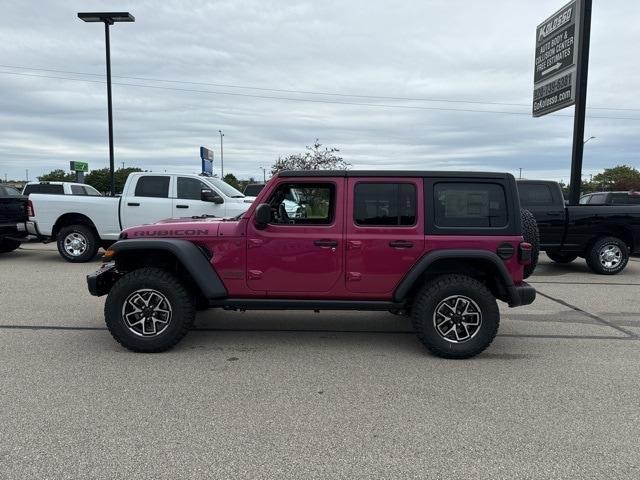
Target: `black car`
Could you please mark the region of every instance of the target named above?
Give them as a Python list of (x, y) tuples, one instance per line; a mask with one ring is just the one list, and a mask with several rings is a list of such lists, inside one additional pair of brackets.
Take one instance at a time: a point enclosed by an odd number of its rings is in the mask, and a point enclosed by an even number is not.
[(520, 180), (518, 186), (521, 207), (530, 211), (537, 221), (540, 238), (540, 250), (545, 251), (552, 260), (558, 263), (569, 263), (579, 257), (585, 258), (588, 266), (594, 273), (611, 275), (621, 272), (627, 265), (630, 255), (640, 251), (640, 205), (626, 205), (586, 204), (567, 206), (563, 197), (562, 190), (557, 182), (539, 180)]
[(21, 195), (19, 191), (11, 187), (0, 185), (0, 253), (4, 253), (12, 251), (20, 247), (21, 239), (26, 236), (26, 232), (24, 228), (20, 228), (26, 221), (28, 217), (27, 211), (28, 197)]
[(265, 186), (265, 184), (248, 184), (245, 188), (243, 192), (244, 196), (249, 196), (256, 197), (261, 191)]

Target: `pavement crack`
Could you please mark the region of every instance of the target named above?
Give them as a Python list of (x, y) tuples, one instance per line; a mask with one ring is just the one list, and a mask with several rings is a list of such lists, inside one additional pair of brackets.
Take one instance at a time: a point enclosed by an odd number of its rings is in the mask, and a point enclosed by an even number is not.
[(561, 299), (556, 298), (549, 295), (541, 292), (538, 289), (537, 293), (542, 296), (559, 304), (562, 305), (589, 317), (604, 325), (608, 326), (617, 330), (627, 335), (632, 338), (636, 339), (640, 338), (635, 333), (617, 325), (614, 323), (599, 316), (584, 310)]

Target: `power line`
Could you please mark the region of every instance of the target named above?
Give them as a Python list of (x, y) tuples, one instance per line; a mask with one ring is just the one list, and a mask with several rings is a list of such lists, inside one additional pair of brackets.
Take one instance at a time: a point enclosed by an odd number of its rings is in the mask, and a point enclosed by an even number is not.
[[(119, 75), (112, 75), (112, 77), (135, 80), (192, 85), (208, 86), (282, 93), (289, 93), (326, 96), (333, 96), (351, 98), (373, 99), (403, 101), (411, 101), (434, 102), (488, 105), (524, 107), (531, 108), (530, 104), (524, 104), (486, 101), (415, 97), (388, 96), (353, 94), (286, 89), (280, 89), (231, 84), (204, 82), (198, 82), (182, 80), (162, 79), (150, 77), (143, 77)], [(6, 68), (69, 74), (88, 76), (102, 77), (102, 74), (53, 69), (20, 66), (0, 64), (0, 68)], [(596, 110), (627, 111), (640, 112), (640, 108), (602, 107), (586, 107), (589, 109)]]
[[(325, 104), (372, 107), (377, 108), (402, 109), (429, 111), (441, 111), (475, 113), (481, 113), (524, 116), (530, 116), (530, 113), (509, 111), (471, 109), (437, 107), (433, 107), (409, 105), (398, 105), (371, 103), (323, 100), (262, 95), (233, 92), (227, 92), (207, 90), (202, 90), (163, 86), (132, 83), (111, 82), (115, 85), (195, 93), (264, 99)], [(58, 79), (71, 81), (95, 83), (105, 84), (105, 81), (57, 76), (15, 72), (0, 71), (0, 74), (42, 78)], [(640, 121), (640, 118), (603, 116), (591, 115), (586, 118), (597, 119), (620, 120)], [(572, 118), (572, 115), (560, 114), (552, 114), (556, 117), (567, 117)]]

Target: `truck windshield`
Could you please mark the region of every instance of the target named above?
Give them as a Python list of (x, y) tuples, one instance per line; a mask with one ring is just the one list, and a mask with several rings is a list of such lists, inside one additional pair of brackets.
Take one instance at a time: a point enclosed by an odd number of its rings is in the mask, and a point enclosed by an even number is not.
[(246, 196), (240, 192), (233, 187), (221, 180), (216, 178), (202, 178), (205, 182), (209, 183), (215, 187), (228, 197), (235, 198), (243, 198)]

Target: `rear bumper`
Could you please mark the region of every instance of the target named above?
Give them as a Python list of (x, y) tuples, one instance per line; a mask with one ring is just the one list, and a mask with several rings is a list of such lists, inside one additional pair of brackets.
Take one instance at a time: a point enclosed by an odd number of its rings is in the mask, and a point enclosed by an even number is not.
[(9, 238), (18, 240), (24, 238), (27, 234), (24, 227), (24, 223), (2, 223), (0, 226), (0, 238)]
[(508, 303), (510, 307), (514, 307), (532, 304), (536, 297), (536, 291), (534, 287), (523, 281), (520, 285), (514, 285), (509, 288), (509, 296)]

